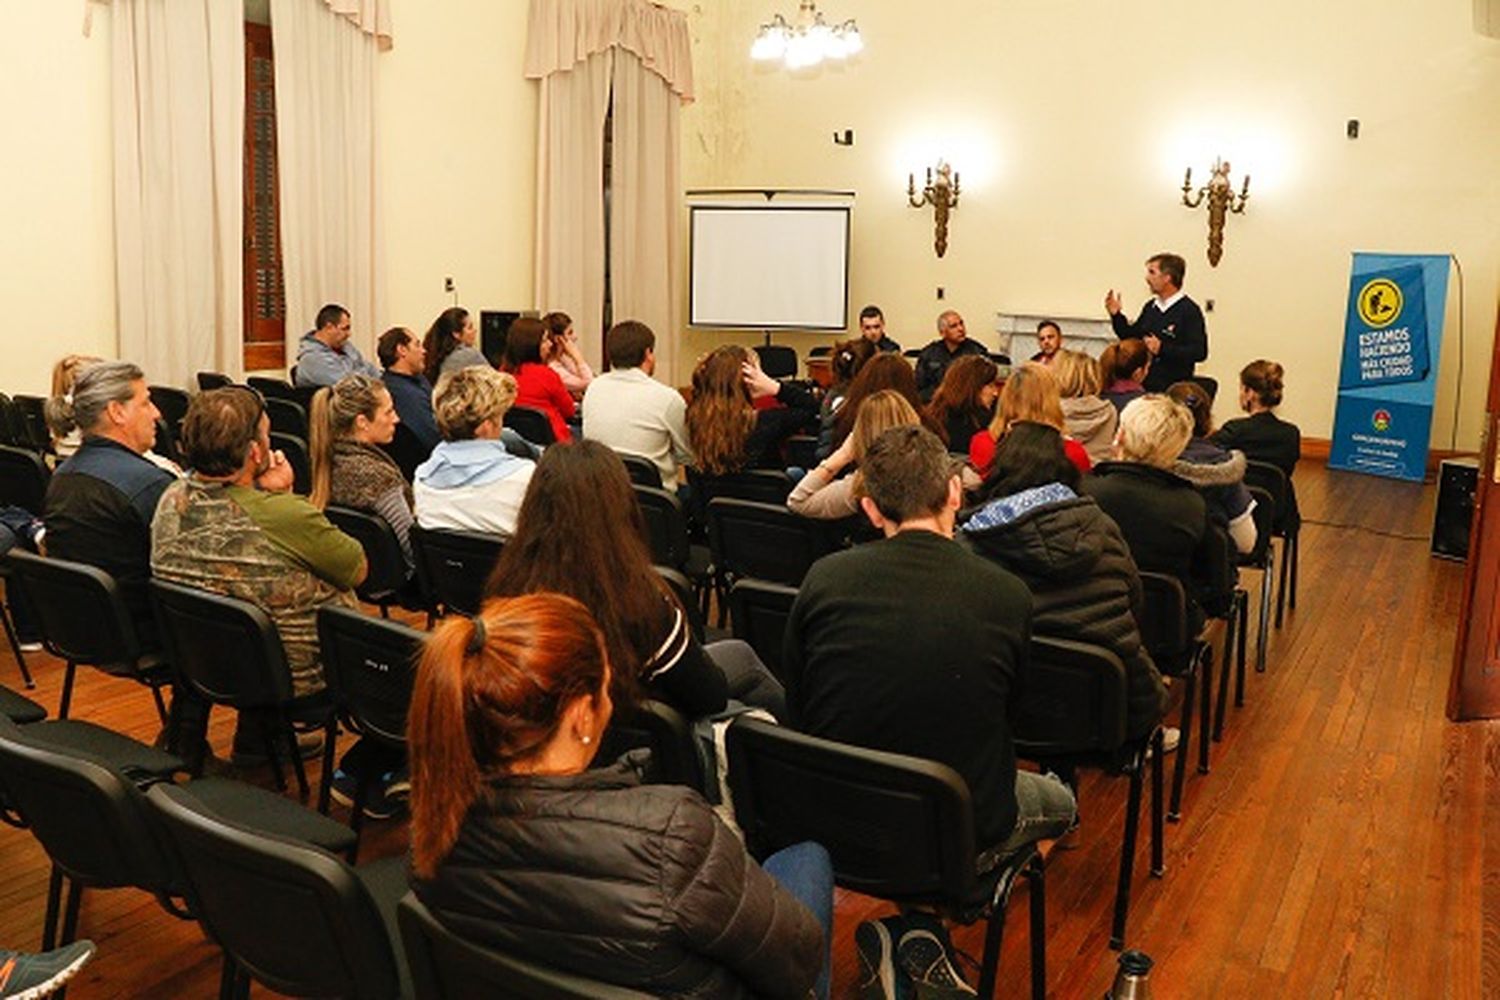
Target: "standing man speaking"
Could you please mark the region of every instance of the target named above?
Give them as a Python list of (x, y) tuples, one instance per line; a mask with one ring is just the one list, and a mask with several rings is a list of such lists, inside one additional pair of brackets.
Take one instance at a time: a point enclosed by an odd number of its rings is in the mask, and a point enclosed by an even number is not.
[(1205, 322), (1200, 307), (1182, 291), (1186, 263), (1181, 256), (1160, 252), (1147, 260), (1145, 280), (1154, 297), (1144, 305), (1136, 322), (1131, 324), (1121, 312), (1121, 298), (1113, 288), (1106, 293), (1105, 302), (1116, 335), (1120, 338), (1141, 338), (1152, 356), (1150, 368), (1144, 382), (1147, 392), (1162, 392), (1173, 383), (1193, 378), (1196, 363), (1206, 359), (1208, 350)]

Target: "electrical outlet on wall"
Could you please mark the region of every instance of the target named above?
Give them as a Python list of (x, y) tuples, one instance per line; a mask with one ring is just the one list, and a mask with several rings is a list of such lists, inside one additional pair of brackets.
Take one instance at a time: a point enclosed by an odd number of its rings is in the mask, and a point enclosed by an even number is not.
[(938, 286), (936, 289), (936, 298), (939, 300), (943, 300), (945, 297), (945, 288), (942, 286)]
[(444, 278), (444, 291), (447, 293), (452, 293), (455, 289), (455, 284), (454, 280), (450, 275)]

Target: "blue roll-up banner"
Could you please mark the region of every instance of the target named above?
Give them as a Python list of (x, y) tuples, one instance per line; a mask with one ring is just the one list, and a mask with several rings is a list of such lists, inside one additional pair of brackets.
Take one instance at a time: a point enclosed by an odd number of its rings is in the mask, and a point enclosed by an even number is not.
[(1355, 253), (1351, 273), (1342, 360), (1329, 468), (1415, 481), (1425, 477), (1444, 317), (1450, 258), (1446, 255), (1408, 255)]

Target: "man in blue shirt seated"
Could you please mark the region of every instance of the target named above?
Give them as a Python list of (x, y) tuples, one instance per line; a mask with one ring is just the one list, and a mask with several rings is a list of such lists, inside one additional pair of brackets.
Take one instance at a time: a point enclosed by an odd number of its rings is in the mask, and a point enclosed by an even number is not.
[(303, 336), (299, 342), (295, 381), (298, 386), (331, 386), (347, 375), (360, 373), (379, 378), (381, 372), (371, 363), (364, 359), (358, 349), (350, 341), (351, 323), (349, 311), (338, 305), (330, 303), (319, 310), (316, 320), (316, 328)]
[(428, 452), (441, 440), (432, 406), (432, 385), (424, 374), (425, 350), (422, 340), (405, 327), (393, 327), (382, 335), (377, 344), (377, 355), (384, 371), (381, 377), (391, 396), (401, 424), (409, 429)]

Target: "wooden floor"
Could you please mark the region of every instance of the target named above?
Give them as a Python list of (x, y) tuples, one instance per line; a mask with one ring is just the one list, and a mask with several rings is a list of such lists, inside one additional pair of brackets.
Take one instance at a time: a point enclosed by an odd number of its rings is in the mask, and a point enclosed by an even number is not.
[[(1167, 825), (1165, 878), (1148, 878), (1142, 856), (1127, 941), (1157, 961), (1152, 977), (1156, 997), (1458, 997), (1500, 996), (1500, 724), (1449, 724), (1443, 714), (1463, 567), (1429, 557), (1426, 540), (1434, 490), (1306, 467), (1297, 475), (1307, 525), (1303, 534), (1299, 609), (1271, 639), (1268, 673), (1250, 676), (1247, 707), (1232, 713), (1209, 776), (1190, 775), (1182, 823)], [(1102, 997), (1116, 964), (1106, 944), (1125, 782), (1087, 774), (1081, 788), (1083, 826), (1072, 847), (1053, 853), (1047, 872), (1049, 995), (1066, 1000)], [(80, 930), (99, 944), (99, 954), (70, 991), (75, 998), (214, 996), (218, 955), (195, 927), (167, 916), (143, 893), (121, 890), (87, 895)], [(0, 826), (0, 946), (37, 946), (48, 870), (45, 857), (26, 833)], [(75, 714), (151, 739), (156, 718), (145, 690), (97, 675), (84, 675), (75, 696)], [(840, 893), (834, 949), (835, 997), (853, 997), (853, 928), (859, 920), (889, 911), (878, 901)], [(1013, 902), (1001, 972), (1001, 996), (1027, 996), (1025, 888)], [(367, 858), (404, 850), (404, 827), (375, 823)], [(36, 655), (37, 700), (56, 706), (60, 665)], [(955, 933), (960, 948), (978, 955), (982, 934), (977, 926)], [(230, 720), (215, 714), (214, 741), (227, 750)], [(13, 682), (13, 668), (0, 653), (0, 678)]]

